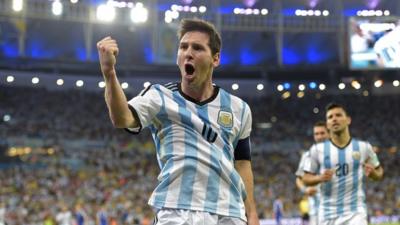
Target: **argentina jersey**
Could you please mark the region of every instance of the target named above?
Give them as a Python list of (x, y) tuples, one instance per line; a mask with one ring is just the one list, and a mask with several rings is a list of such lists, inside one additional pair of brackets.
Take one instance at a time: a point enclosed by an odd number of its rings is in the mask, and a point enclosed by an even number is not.
[(391, 31), (386, 34), (377, 41), (374, 46), (374, 51), (378, 54), (380, 55), (382, 62), (383, 63), (385, 67), (398, 68), (400, 68), (400, 26), (398, 26), (398, 27)]
[(240, 218), (246, 221), (244, 201), (246, 194), (244, 183), (234, 167), (234, 150), (238, 141), (250, 137), (252, 119), (249, 106), (242, 100), (215, 86), (213, 96), (205, 102), (197, 103), (181, 91), (179, 83), (170, 83), (166, 85), (153, 85), (148, 87), (137, 96), (128, 102), (129, 106), (135, 117), (139, 119), (140, 126), (129, 131), (139, 133), (142, 127), (150, 127), (156, 148), (158, 161), (161, 171), (158, 177), (158, 183), (149, 200), (149, 204), (158, 209), (165, 208), (182, 209), (207, 212), (220, 215)]
[[(309, 214), (310, 216), (314, 216), (317, 215), (319, 206), (320, 198), (319, 190), (319, 185), (316, 186), (316, 187), (318, 191), (312, 196), (308, 196), (309, 210)], [(307, 151), (303, 153), (297, 170), (295, 174), (298, 177), (303, 177), (304, 173), (305, 164), (307, 159), (310, 155), (310, 151)]]
[(367, 214), (364, 186), (364, 170), (363, 165), (368, 162), (376, 168), (380, 165), (378, 159), (371, 146), (368, 142), (363, 141), (353, 138), (345, 148), (339, 148), (329, 140), (313, 145), (310, 150), (310, 156), (306, 162), (304, 170), (314, 174), (320, 174), (325, 170), (330, 169), (334, 169), (335, 173), (330, 181), (321, 183), (320, 190), (320, 203), (318, 215), (320, 221), (333, 219), (353, 213), (362, 213)]

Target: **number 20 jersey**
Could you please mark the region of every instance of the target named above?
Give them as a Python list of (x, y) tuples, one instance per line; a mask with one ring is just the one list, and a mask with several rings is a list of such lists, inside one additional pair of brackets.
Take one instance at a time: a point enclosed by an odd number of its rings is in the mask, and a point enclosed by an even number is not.
[(344, 215), (355, 213), (367, 213), (365, 200), (364, 181), (364, 164), (368, 163), (377, 168), (380, 164), (377, 156), (368, 142), (363, 141), (353, 138), (345, 147), (341, 148), (335, 145), (329, 140), (313, 145), (310, 150), (310, 154), (305, 164), (304, 171), (316, 174), (320, 174), (325, 170), (334, 168), (335, 172), (331, 180), (321, 184), (321, 196), (318, 216), (320, 221), (334, 219)]

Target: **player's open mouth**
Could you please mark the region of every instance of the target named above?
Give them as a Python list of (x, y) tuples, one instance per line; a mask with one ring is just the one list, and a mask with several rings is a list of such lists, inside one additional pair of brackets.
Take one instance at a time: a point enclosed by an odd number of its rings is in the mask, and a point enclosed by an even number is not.
[(190, 64), (185, 64), (185, 71), (187, 75), (193, 75), (193, 74), (195, 70), (194, 66)]

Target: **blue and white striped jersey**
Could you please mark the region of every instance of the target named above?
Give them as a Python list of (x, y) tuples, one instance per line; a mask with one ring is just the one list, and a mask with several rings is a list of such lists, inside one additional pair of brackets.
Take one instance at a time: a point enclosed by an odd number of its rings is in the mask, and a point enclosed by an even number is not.
[[(320, 193), (319, 184), (316, 188), (318, 189), (317, 193), (312, 196), (308, 196), (309, 210), (309, 215), (312, 216), (313, 216), (317, 215), (319, 206), (320, 198)], [(301, 177), (304, 175), (304, 169), (307, 158), (310, 156), (310, 151), (307, 151), (303, 153), (300, 160), (298, 168), (295, 174), (296, 176)]]
[(166, 85), (153, 85), (144, 90), (141, 94), (128, 102), (134, 115), (140, 120), (141, 126), (130, 131), (139, 132), (142, 127), (150, 127), (156, 148), (158, 161), (161, 171), (158, 177), (159, 182), (149, 200), (149, 204), (157, 208), (165, 208), (184, 209), (198, 211), (204, 211), (220, 215), (240, 218), (246, 221), (244, 201), (246, 194), (245, 186), (240, 176), (234, 167), (234, 150), (239, 140), (250, 137), (252, 120), (250, 108), (244, 101), (217, 87), (213, 96), (205, 102), (197, 103), (180, 91), (180, 83), (170, 83)]
[(310, 150), (310, 156), (305, 164), (304, 171), (310, 172), (316, 174), (328, 169), (335, 169), (335, 173), (330, 181), (321, 183), (321, 198), (318, 215), (320, 221), (331, 219), (357, 212), (367, 214), (365, 198), (364, 181), (365, 176), (364, 171), (363, 164), (369, 163), (375, 167), (380, 165), (379, 161), (371, 145), (367, 142), (353, 138), (347, 146), (343, 148), (336, 147), (330, 140), (313, 145)]

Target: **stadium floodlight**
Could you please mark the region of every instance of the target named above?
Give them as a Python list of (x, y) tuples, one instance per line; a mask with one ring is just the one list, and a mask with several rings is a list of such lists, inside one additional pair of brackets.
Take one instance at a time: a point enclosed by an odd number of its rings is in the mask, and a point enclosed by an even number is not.
[(148, 19), (148, 12), (147, 8), (145, 8), (141, 2), (138, 2), (131, 10), (130, 14), (131, 20), (134, 23), (143, 23), (147, 21)]
[(399, 80), (394, 80), (393, 82), (393, 86), (396, 87), (398, 87), (400, 84)]
[(146, 88), (150, 85), (151, 85), (151, 83), (147, 81), (146, 82), (145, 81), (143, 85), (145, 89)]
[(39, 82), (39, 78), (37, 77), (33, 77), (31, 81), (33, 85), (34, 84), (38, 84)]
[(326, 89), (326, 85), (321, 83), (319, 86), (319, 89), (322, 91)]
[(52, 4), (52, 11), (53, 15), (58, 16), (60, 16), (62, 14), (63, 10), (63, 6), (61, 2), (59, 1), (61, 0), (54, 0), (54, 2)]
[(280, 92), (284, 90), (284, 86), (281, 84), (280, 83), (277, 87), (277, 90)]
[(264, 89), (264, 85), (260, 83), (260, 84), (257, 85), (257, 90), (261, 91), (262, 90)]
[(377, 88), (379, 88), (383, 85), (383, 81), (381, 80), (377, 80), (374, 82), (374, 86)]
[(77, 80), (76, 83), (77, 88), (78, 87), (82, 87), (84, 85), (84, 81), (82, 80)]
[(298, 88), (300, 91), (304, 91), (305, 89), (305, 85), (304, 84), (300, 84), (298, 87)]
[(200, 6), (199, 9), (200, 14), (201, 13), (205, 13), (207, 9), (205, 6)]
[(329, 16), (330, 12), (327, 10), (323, 10), (322, 15), (325, 16)]
[(3, 116), (3, 121), (6, 122), (10, 121), (11, 117), (10, 115), (6, 114)]
[(15, 79), (14, 76), (7, 76), (6, 80), (8, 83), (12, 83)]
[(23, 0), (13, 0), (12, 4), (12, 8), (15, 12), (19, 12), (23, 10), (23, 6), (24, 4)]
[(292, 94), (288, 91), (287, 91), (283, 93), (281, 97), (284, 99), (286, 99), (290, 97), (291, 95)]
[(58, 86), (62, 86), (64, 84), (64, 80), (60, 78), (61, 79), (57, 79), (56, 83)]
[(106, 85), (104, 81), (100, 81), (98, 84), (99, 89), (100, 88), (104, 88)]
[(127, 89), (129, 86), (130, 85), (126, 82), (123, 82), (121, 85), (122, 89)]
[(96, 12), (96, 16), (99, 21), (108, 22), (110, 22), (114, 20), (116, 15), (116, 12), (114, 7), (110, 4), (103, 4), (99, 5)]
[(265, 8), (261, 10), (261, 14), (263, 15), (267, 15), (269, 11), (267, 10), (269, 9), (265, 9)]
[(357, 90), (361, 88), (361, 85), (358, 81), (354, 80), (351, 82), (351, 86), (355, 89), (357, 89)]
[(368, 90), (364, 90), (363, 92), (363, 96), (367, 97), (368, 95), (369, 97), (369, 93)]
[(342, 90), (347, 86), (343, 83), (339, 83), (338, 86), (339, 89)]
[(310, 82), (309, 85), (310, 90), (311, 89), (315, 89), (317, 86), (318, 85), (314, 82)]
[(235, 84), (232, 84), (232, 90), (238, 90), (239, 89), (239, 85), (237, 83), (233, 83)]
[(297, 97), (299, 98), (303, 98), (305, 94), (303, 91), (301, 91), (297, 93)]
[(319, 108), (315, 107), (314, 106), (313, 111), (316, 115), (317, 114), (319, 113)]

